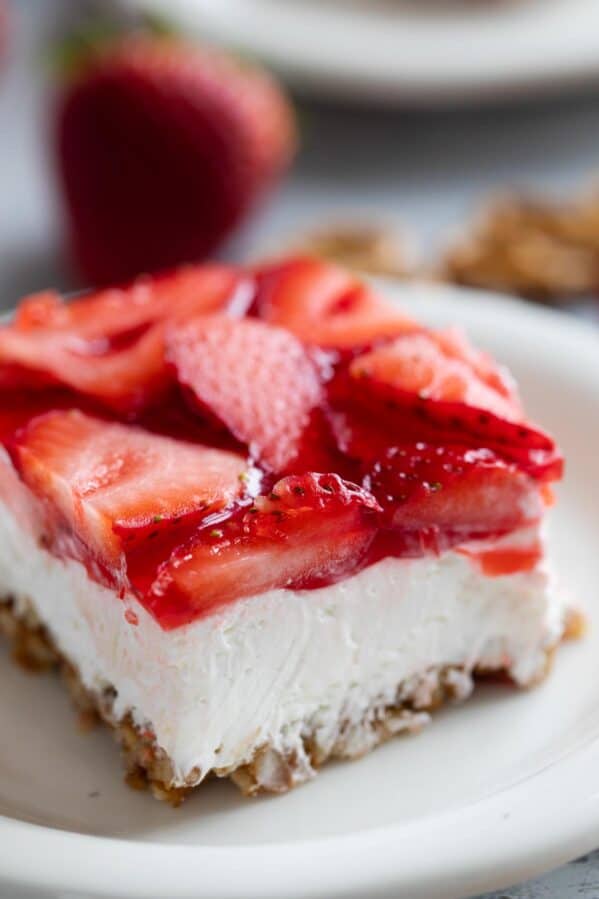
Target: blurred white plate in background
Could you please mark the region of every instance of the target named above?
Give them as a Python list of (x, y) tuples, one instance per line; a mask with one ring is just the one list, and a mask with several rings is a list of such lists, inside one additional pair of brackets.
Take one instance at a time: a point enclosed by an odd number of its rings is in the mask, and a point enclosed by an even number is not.
[(493, 97), (514, 97), (576, 85), (599, 78), (599, 0), (393, 0), (167, 0), (143, 0), (147, 5), (167, 11), (201, 34), (260, 57), (298, 87), (329, 96), (406, 103), (469, 103)]
[(513, 367), (530, 413), (558, 436), (569, 464), (549, 536), (557, 566), (571, 595), (587, 604), (595, 625), (581, 642), (560, 648), (551, 677), (536, 690), (520, 692), (487, 684), (463, 708), (442, 710), (420, 736), (393, 740), (359, 762), (327, 765), (316, 780), (284, 797), (245, 800), (227, 783), (209, 782), (177, 812), (122, 785), (117, 750), (106, 731), (78, 734), (67, 695), (56, 677), (33, 678), (19, 671), (0, 650), (0, 892), (14, 898), (17, 886), (30, 888), (30, 895), (125, 899), (374, 899), (454, 899), (521, 881), (599, 845), (599, 629), (596, 625), (599, 584), (599, 484), (596, 459), (599, 442), (599, 338), (595, 330), (566, 316), (488, 295), (445, 287), (385, 285), (385, 290), (413, 313), (434, 324), (458, 323), (466, 327), (475, 341)]

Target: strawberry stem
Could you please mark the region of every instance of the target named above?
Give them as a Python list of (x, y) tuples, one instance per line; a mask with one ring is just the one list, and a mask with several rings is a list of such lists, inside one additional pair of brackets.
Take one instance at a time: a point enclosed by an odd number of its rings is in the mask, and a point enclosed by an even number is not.
[(152, 12), (121, 12), (111, 10), (110, 15), (96, 10), (78, 18), (76, 24), (68, 28), (64, 36), (52, 45), (49, 55), (50, 68), (61, 75), (70, 76), (84, 67), (90, 58), (104, 48), (129, 36), (142, 35), (159, 38), (175, 37), (181, 33), (166, 16)]

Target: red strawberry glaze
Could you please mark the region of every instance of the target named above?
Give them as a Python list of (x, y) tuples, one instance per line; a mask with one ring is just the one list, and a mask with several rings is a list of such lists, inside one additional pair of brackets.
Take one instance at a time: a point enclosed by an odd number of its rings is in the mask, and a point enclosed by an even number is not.
[(465, 362), (479, 379), (505, 397), (509, 399), (516, 411), (521, 414), (522, 410), (515, 382), (507, 369), (497, 364), (489, 355), (474, 348), (459, 328), (448, 328), (437, 332), (429, 332), (445, 356), (450, 359)]
[(506, 576), (533, 570), (543, 557), (543, 548), (539, 542), (535, 541), (530, 546), (521, 548), (500, 548), (479, 552), (462, 549), (457, 551), (469, 557), (475, 564), (479, 565), (483, 574), (488, 577)]
[(392, 448), (367, 471), (362, 484), (374, 494), (385, 511), (384, 527), (390, 529), (393, 535), (400, 533), (406, 544), (431, 546), (438, 552), (472, 540), (496, 538), (537, 521), (542, 514), (543, 506), (537, 487), (532, 480), (514, 465), (505, 462), (490, 450), (459, 447), (441, 447), (420, 443)]
[(458, 356), (455, 345), (446, 346), (447, 335), (442, 333), (437, 335), (421, 333), (401, 337), (356, 358), (349, 366), (350, 376), (357, 380), (369, 380), (372, 384), (385, 386), (432, 401), (461, 402), (475, 408), (484, 409), (510, 421), (521, 417), (521, 411), (515, 398), (505, 392), (505, 386), (499, 381), (500, 390), (496, 389), (494, 379), (490, 384), (486, 377), (479, 377), (480, 363), (465, 343), (464, 348), (465, 356)]
[[(538, 521), (550, 482), (561, 477), (562, 457), (551, 438), (525, 421), (510, 377), (455, 332), (427, 332), (339, 268), (304, 258), (261, 269), (255, 282), (243, 272), (218, 266), (196, 267), (96, 293), (69, 305), (50, 292), (27, 298), (10, 326), (0, 330), (0, 435), (30, 500), (26, 520), (34, 508), (44, 546), (58, 556), (82, 561), (92, 578), (124, 594), (131, 589), (164, 629), (178, 627), (242, 597), (277, 588), (311, 589), (333, 583), (384, 557), (415, 558), (459, 548), (489, 577), (532, 568), (539, 559), (540, 549), (476, 551), (476, 541), (495, 540)], [(16, 488), (14, 479), (0, 479), (0, 494), (8, 503)]]
[(563, 459), (551, 438), (527, 422), (506, 419), (482, 407), (477, 407), (460, 400), (438, 399), (372, 379), (368, 376), (356, 378), (342, 368), (328, 387), (331, 406), (330, 418), (339, 449), (353, 458), (377, 461), (390, 446), (402, 443), (424, 441), (443, 446), (459, 445), (488, 448), (515, 464), (532, 477), (540, 481), (559, 480), (563, 471)]
[(161, 569), (144, 603), (167, 630), (179, 626), (226, 603), (245, 596), (279, 588), (311, 589), (334, 583), (354, 573), (367, 562), (368, 551), (376, 533), (379, 506), (370, 494), (332, 474), (312, 474), (290, 476), (278, 482), (268, 496), (257, 498), (252, 506), (215, 525), (203, 527), (189, 544), (175, 551)]
[(228, 267), (214, 266), (189, 266), (152, 278), (140, 278), (127, 286), (98, 291), (66, 304), (53, 292), (26, 297), (12, 323), (0, 329), (0, 387), (34, 389), (49, 385), (63, 386), (94, 401), (118, 414), (131, 414), (164, 399), (172, 382), (164, 357), (164, 329), (166, 323), (185, 320), (194, 315), (222, 311), (232, 315), (243, 315), (254, 296), (253, 281), (243, 273)]
[(226, 508), (245, 495), (250, 474), (243, 458), (223, 451), (155, 435), (140, 429), (100, 420), (75, 410), (50, 412), (33, 419), (6, 444), (12, 461), (22, 480), (46, 506), (49, 523), (48, 543), (55, 545), (58, 551), (82, 560), (89, 559), (114, 572), (117, 582), (126, 569), (125, 556), (163, 533), (169, 541), (177, 532), (184, 538), (202, 521)]
[(72, 394), (59, 388), (40, 391), (28, 390), (12, 390), (1, 395), (0, 404), (0, 443), (5, 444), (14, 436), (15, 432), (24, 426), (34, 417), (53, 409), (72, 408), (74, 403)]
[[(107, 531), (94, 532), (95, 540), (81, 539), (82, 523), (66, 516), (61, 508), (49, 517), (53, 553), (84, 562), (91, 577), (110, 586), (128, 584), (165, 629), (182, 625), (242, 596), (273, 588), (312, 589), (337, 581), (386, 556), (410, 558), (439, 553), (469, 537), (489, 537), (504, 533), (510, 518), (493, 522), (488, 532), (480, 520), (447, 528), (417, 518), (406, 527), (389, 522), (388, 510), (383, 514), (370, 492), (340, 481), (337, 475), (303, 475), (304, 480), (328, 478), (327, 483), (343, 484), (342, 494), (351, 498), (349, 503), (328, 506), (319, 502), (302, 507), (301, 526), (297, 531), (298, 543), (292, 542), (285, 526), (280, 526), (280, 514), (293, 518), (297, 514), (289, 502), (290, 490), (277, 485), (269, 497), (259, 497), (250, 511), (245, 503), (236, 503), (207, 518), (203, 509), (179, 517), (166, 515), (159, 523), (144, 513), (143, 520), (135, 519), (134, 527), (113, 519), (111, 538)], [(115, 545), (122, 551), (122, 563), (108, 562), (103, 544)], [(412, 500), (416, 508), (428, 490), (421, 484), (415, 485)], [(22, 472), (28, 461), (16, 449), (11, 452)], [(375, 494), (380, 494), (380, 484), (370, 481)], [(36, 483), (30, 474), (25, 476), (31, 487)], [(483, 559), (485, 573), (490, 573), (489, 562)], [(521, 524), (516, 513), (510, 522)], [(303, 484), (300, 478), (285, 481)], [(281, 493), (287, 499), (279, 507)], [(525, 475), (511, 474), (528, 482)]]

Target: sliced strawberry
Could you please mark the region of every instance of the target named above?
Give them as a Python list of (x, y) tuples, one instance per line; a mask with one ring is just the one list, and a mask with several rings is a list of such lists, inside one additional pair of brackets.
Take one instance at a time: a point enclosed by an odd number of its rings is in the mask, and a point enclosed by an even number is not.
[(62, 298), (56, 291), (48, 290), (24, 297), (20, 302), (14, 318), (14, 324), (21, 330), (35, 329), (41, 327), (52, 326), (52, 322), (59, 316), (63, 306)]
[(257, 273), (257, 291), (255, 308), (258, 316), (264, 320), (287, 328), (307, 343), (340, 350), (370, 346), (373, 342), (422, 329), (394, 305), (384, 300), (352, 274), (342, 268), (315, 258), (300, 257), (260, 268)]
[(63, 384), (120, 412), (135, 411), (163, 394), (170, 381), (164, 362), (163, 321), (182, 320), (194, 314), (232, 308), (236, 314), (243, 312), (253, 296), (252, 282), (231, 269), (220, 266), (190, 267), (166, 275), (140, 279), (127, 288), (107, 289), (70, 303), (60, 302), (54, 294), (38, 295), (27, 299), (17, 315), (13, 324), (0, 329), (0, 385), (11, 387), (33, 387), (46, 384)]
[(455, 359), (466, 363), (480, 380), (511, 401), (515, 411), (521, 412), (521, 405), (516, 384), (508, 369), (496, 363), (491, 356), (473, 347), (464, 333), (458, 328), (453, 327), (447, 329), (428, 332), (446, 357)]
[(254, 288), (251, 279), (232, 267), (214, 264), (204, 265), (190, 265), (152, 276), (141, 276), (126, 286), (111, 287), (88, 293), (67, 302), (52, 290), (27, 297), (19, 304), (14, 324), (22, 330), (45, 329), (71, 332), (81, 338), (110, 338), (171, 317), (184, 318), (193, 314), (220, 311), (234, 301), (239, 305), (239, 315), (243, 313), (252, 301)]
[(499, 536), (537, 520), (543, 514), (543, 505), (537, 485), (514, 465), (506, 463), (490, 450), (455, 447), (449, 448), (420, 443), (390, 448), (381, 461), (374, 464), (364, 479), (364, 486), (371, 491), (386, 511), (386, 526), (400, 532), (398, 536), (401, 545), (428, 547), (441, 551), (466, 541)]
[(155, 325), (126, 348), (95, 354), (93, 344), (68, 333), (62, 334), (45, 333), (34, 338), (15, 329), (0, 332), (0, 359), (18, 359), (19, 363), (0, 364), (0, 384), (5, 387), (30, 388), (51, 385), (63, 385), (84, 396), (90, 397), (117, 412), (135, 411), (164, 394), (169, 384), (168, 373), (164, 364), (163, 325)]
[(244, 493), (247, 467), (243, 459), (234, 454), (149, 433), (138, 428), (108, 422), (72, 410), (51, 412), (34, 419), (18, 433), (8, 447), (12, 460), (22, 479), (32, 491), (46, 502), (54, 519), (55, 536), (63, 532), (72, 533), (90, 549), (93, 557), (110, 566), (123, 565), (122, 553), (132, 549), (146, 538), (187, 518), (195, 522), (231, 504)]
[(156, 581), (144, 602), (163, 628), (172, 629), (236, 599), (279, 588), (306, 589), (332, 583), (358, 570), (365, 558), (375, 533), (379, 506), (368, 493), (332, 474), (311, 474), (290, 476), (278, 482), (269, 496), (259, 498), (253, 507), (217, 525), (203, 528), (189, 545), (178, 550), (162, 568)]
[(520, 418), (518, 400), (514, 397), (504, 395), (479, 378), (463, 360), (446, 356), (438, 347), (433, 336), (419, 334), (401, 338), (354, 359), (347, 370), (340, 370), (329, 386), (329, 397), (333, 407), (331, 419), (340, 450), (355, 458), (374, 461), (382, 457), (386, 449), (404, 443), (423, 441), (443, 445), (460, 445), (489, 448), (515, 462), (527, 473), (540, 480), (551, 480), (561, 477), (563, 460), (552, 439)]
[(190, 392), (196, 404), (202, 411), (223, 424), (237, 439), (249, 446), (251, 456), (274, 472), (283, 472), (301, 455), (303, 438), (308, 438), (315, 413), (323, 401), (323, 390), (317, 370), (301, 343), (288, 331), (253, 319), (235, 320), (221, 316), (205, 316), (170, 329), (167, 338), (167, 357), (175, 367), (179, 383)]
[(367, 379), (394, 388), (399, 392), (418, 395), (420, 399), (439, 400), (449, 402), (460, 402), (473, 407), (489, 411), (508, 420), (515, 420), (520, 412), (511, 400), (478, 376), (469, 363), (455, 353), (444, 352), (435, 335), (422, 333), (401, 337), (357, 358), (350, 364), (350, 375), (357, 379)]
[(523, 471), (540, 482), (558, 481), (563, 475), (563, 459), (559, 450), (548, 436), (525, 423), (508, 422), (496, 416), (459, 403), (437, 402), (431, 414), (428, 402), (416, 398), (399, 400), (392, 390), (381, 388), (367, 393), (350, 383), (353, 390), (348, 400), (347, 385), (343, 387), (344, 399), (338, 383), (335, 387), (335, 408), (329, 412), (329, 419), (338, 449), (352, 459), (373, 463), (382, 457), (387, 449), (405, 443), (426, 442), (442, 446), (468, 446), (472, 448), (489, 448), (505, 459), (512, 461)]

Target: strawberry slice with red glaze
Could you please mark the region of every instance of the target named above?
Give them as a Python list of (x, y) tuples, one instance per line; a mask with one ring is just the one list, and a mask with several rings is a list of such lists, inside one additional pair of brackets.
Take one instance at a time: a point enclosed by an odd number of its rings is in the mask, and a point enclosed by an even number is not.
[(21, 330), (27, 330), (50, 326), (60, 314), (63, 307), (63, 301), (58, 291), (48, 290), (26, 296), (20, 302), (14, 316), (13, 324)]
[(367, 347), (377, 341), (420, 330), (421, 326), (414, 322), (395, 305), (383, 299), (354, 275), (340, 267), (315, 258), (300, 257), (262, 267), (256, 273), (257, 288), (255, 310), (258, 316), (268, 322), (287, 328), (306, 343), (339, 350), (350, 350), (356, 347)]
[(71, 332), (80, 338), (109, 341), (116, 336), (130, 333), (150, 324), (170, 318), (183, 319), (194, 314), (216, 312), (233, 305), (237, 314), (244, 314), (253, 299), (254, 288), (252, 279), (232, 267), (216, 264), (190, 265), (152, 276), (144, 275), (123, 286), (110, 287), (84, 294), (66, 303), (55, 291), (46, 291), (24, 298), (19, 305), (14, 320), (14, 326), (23, 331), (50, 330), (54, 332)]
[(422, 333), (402, 337), (358, 357), (349, 366), (350, 375), (357, 380), (369, 380), (395, 389), (398, 393), (415, 394), (422, 400), (459, 402), (475, 408), (486, 410), (509, 421), (514, 420), (519, 416), (520, 411), (512, 398), (497, 390), (479, 376), (469, 361), (453, 352), (445, 352), (442, 343), (444, 336)]
[(268, 497), (259, 497), (253, 506), (214, 526), (204, 527), (188, 545), (175, 551), (169, 561), (163, 565), (151, 590), (143, 601), (165, 630), (177, 627), (233, 600), (279, 588), (308, 589), (330, 584), (353, 573), (361, 567), (375, 534), (380, 507), (369, 493), (335, 475), (310, 473), (299, 476), (288, 476), (277, 483)]
[(32, 419), (51, 410), (69, 409), (73, 408), (73, 397), (69, 392), (63, 389), (56, 389), (43, 391), (19, 390), (8, 391), (1, 397), (0, 406), (0, 444), (8, 443), (17, 431), (22, 428)]
[(384, 509), (386, 526), (397, 531), (400, 544), (411, 548), (418, 547), (423, 551), (431, 547), (437, 552), (471, 540), (498, 537), (538, 520), (542, 514), (544, 506), (536, 483), (514, 465), (504, 461), (490, 450), (438, 446), (419, 443), (390, 448), (381, 460), (375, 463), (364, 478), (364, 486), (373, 493)]
[(366, 394), (355, 388), (347, 400), (348, 384), (343, 385), (343, 399), (337, 383), (334, 409), (329, 412), (329, 420), (339, 451), (356, 461), (373, 463), (384, 455), (389, 448), (406, 443), (426, 442), (441, 446), (468, 446), (472, 448), (489, 448), (506, 460), (511, 461), (532, 478), (545, 483), (561, 479), (563, 472), (563, 457), (553, 441), (542, 432), (525, 423), (511, 423), (491, 414), (457, 403), (437, 403), (432, 415), (425, 404), (417, 400), (400, 403), (392, 391), (379, 390)]
[(37, 387), (49, 384), (61, 384), (118, 412), (136, 411), (161, 396), (168, 387), (169, 377), (164, 361), (163, 323), (168, 320), (183, 320), (191, 315), (227, 309), (236, 314), (242, 314), (253, 296), (251, 280), (224, 266), (190, 266), (169, 274), (151, 278), (141, 278), (128, 287), (103, 290), (70, 303), (63, 302), (53, 293), (33, 295), (22, 303), (12, 324), (0, 329), (0, 385), (7, 387)]
[(444, 445), (465, 445), (473, 447), (486, 447), (515, 462), (527, 473), (541, 480), (560, 478), (562, 470), (561, 455), (549, 437), (522, 419), (518, 398), (511, 394), (507, 395), (480, 378), (467, 361), (442, 352), (434, 336), (423, 333), (403, 337), (354, 359), (347, 369), (340, 370), (329, 387), (329, 395), (333, 408), (331, 419), (340, 449), (353, 457), (375, 461), (390, 447), (403, 443), (423, 441)]
[(254, 319), (235, 320), (222, 316), (205, 316), (170, 329), (167, 338), (167, 357), (175, 368), (178, 380), (201, 412), (223, 425), (240, 441), (249, 447), (250, 455), (271, 471), (283, 472), (300, 459), (305, 471), (306, 463), (305, 452), (313, 451), (311, 461), (320, 442), (318, 411), (324, 394), (318, 370), (303, 346), (294, 335), (285, 330)]
[(155, 325), (136, 337), (127, 346), (116, 349), (104, 347), (104, 337), (97, 341), (82, 339), (72, 332), (45, 332), (33, 335), (9, 328), (0, 332), (0, 387), (11, 390), (64, 386), (81, 395), (95, 400), (118, 413), (136, 411), (164, 394), (169, 385), (168, 374), (164, 362), (164, 341), (161, 326)]
[(35, 418), (18, 433), (8, 446), (13, 463), (26, 485), (44, 501), (49, 511), (50, 537), (58, 548), (68, 546), (67, 554), (73, 552), (73, 546), (82, 544), (90, 551), (92, 560), (122, 570), (124, 552), (186, 520), (195, 525), (212, 513), (221, 511), (246, 493), (247, 464), (235, 454), (156, 435), (135, 427), (105, 421), (74, 410), (50, 412)]
[(500, 365), (488, 354), (473, 347), (465, 335), (459, 328), (453, 327), (442, 330), (428, 332), (444, 355), (449, 358), (457, 359), (467, 364), (478, 378), (505, 397), (509, 398), (515, 409), (521, 411), (521, 405), (516, 384), (509, 371), (505, 367)]

